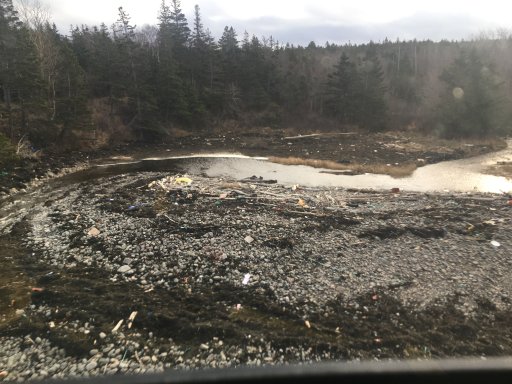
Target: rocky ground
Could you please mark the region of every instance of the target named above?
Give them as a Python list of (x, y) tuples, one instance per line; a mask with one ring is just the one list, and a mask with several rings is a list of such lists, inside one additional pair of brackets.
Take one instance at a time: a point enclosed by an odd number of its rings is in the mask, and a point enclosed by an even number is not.
[(337, 360), (511, 355), (512, 351), (511, 270), (512, 225), (506, 196), (475, 194), (431, 194), (367, 191), (275, 185), (258, 179), (224, 180), (167, 173), (144, 172), (106, 177), (57, 189), (26, 212), (20, 212), (18, 222), (0, 239), (0, 256), (8, 274), (2, 278), (2, 320), (0, 324), (0, 375), (7, 380), (147, 372), (175, 369), (275, 364)]

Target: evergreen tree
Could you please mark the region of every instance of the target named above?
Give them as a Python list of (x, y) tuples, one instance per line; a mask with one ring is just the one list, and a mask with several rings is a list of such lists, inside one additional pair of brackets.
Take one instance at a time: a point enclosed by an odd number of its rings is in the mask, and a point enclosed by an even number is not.
[(441, 79), (446, 83), (446, 89), (442, 96), (439, 111), (439, 118), (442, 128), (442, 134), (447, 137), (474, 136), (483, 137), (497, 134), (504, 129), (504, 117), (502, 111), (504, 97), (502, 91), (502, 82), (494, 72), (491, 65), (485, 65), (475, 49), (469, 52), (462, 51), (460, 55), (450, 67), (443, 72)]
[(190, 115), (183, 82), (181, 78), (178, 74), (179, 68), (175, 55), (175, 51), (173, 37), (173, 18), (171, 9), (166, 5), (165, 0), (162, 0), (160, 11), (158, 18), (159, 22), (157, 39), (158, 51), (158, 56), (156, 74), (156, 98), (159, 111), (163, 120), (167, 123), (174, 119), (182, 122), (186, 122), (190, 119)]
[(172, 37), (177, 47), (186, 47), (189, 39), (190, 33), (190, 29), (186, 18), (181, 9), (181, 4), (180, 0), (171, 0), (170, 18), (171, 24), (171, 29)]
[(362, 73), (362, 87), (359, 112), (360, 114), (359, 119), (360, 125), (373, 131), (382, 130), (386, 128), (387, 120), (387, 107), (385, 98), (384, 75), (379, 59), (375, 54), (370, 53), (366, 58), (363, 64)]
[[(41, 85), (38, 74), (38, 65), (34, 47), (29, 37), (28, 31), (20, 21), (11, 0), (0, 0), (0, 86), (1, 90), (0, 99), (4, 104), (0, 108), (5, 113), (0, 113), (0, 128), (12, 139), (17, 135), (28, 133), (29, 125), (29, 116), (34, 114), (40, 106), (41, 100)], [(13, 110), (13, 104), (16, 104), (16, 111)]]
[(2, 89), (2, 98), (8, 117), (7, 127), (9, 132), (7, 133), (12, 137), (14, 133), (14, 124), (11, 113), (13, 90), (16, 77), (16, 69), (15, 64), (16, 50), (18, 42), (17, 32), (20, 26), (20, 22), (11, 0), (0, 0), (0, 86)]
[(355, 64), (351, 61), (347, 55), (343, 53), (338, 63), (335, 67), (333, 72), (328, 75), (328, 81), (326, 85), (325, 100), (325, 109), (327, 113), (334, 117), (343, 124), (357, 124), (360, 115), (361, 97), (362, 86), (360, 77)]

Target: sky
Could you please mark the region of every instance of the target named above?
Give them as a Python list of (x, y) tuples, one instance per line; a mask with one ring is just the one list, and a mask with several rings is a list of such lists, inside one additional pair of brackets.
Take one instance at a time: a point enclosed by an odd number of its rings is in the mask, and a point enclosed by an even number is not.
[[(443, 39), (454, 40), (467, 39), (492, 30), (512, 28), (512, 2), (501, 0), (474, 1), (470, 0), (418, 0), (274, 0), (181, 0), (181, 8), (192, 25), (194, 4), (199, 4), (204, 26), (210, 29), (216, 38), (221, 36), (224, 26), (233, 26), (240, 39), (245, 30), (259, 37), (272, 35), (278, 42), (305, 45), (313, 40), (321, 46), (327, 41), (334, 43), (364, 43), (372, 40), (376, 42), (387, 39), (430, 39), (436, 41)], [(102, 22), (110, 26), (117, 18), (119, 5), (129, 13), (133, 23), (140, 27), (146, 24), (157, 24), (157, 15), (162, 0), (38, 0), (50, 7), (52, 18), (61, 33), (67, 34), (71, 25), (98, 25)]]

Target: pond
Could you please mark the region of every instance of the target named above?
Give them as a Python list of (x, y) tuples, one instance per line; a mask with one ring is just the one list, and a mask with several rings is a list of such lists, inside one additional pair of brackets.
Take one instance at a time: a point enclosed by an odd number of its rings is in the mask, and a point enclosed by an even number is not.
[(403, 190), (421, 192), (486, 192), (497, 193), (508, 192), (512, 190), (512, 181), (508, 178), (485, 174), (485, 168), (500, 162), (512, 161), (512, 149), (509, 147), (501, 151), (472, 158), (443, 162), (418, 168), (410, 177), (400, 178), (377, 174), (345, 175), (332, 174), (330, 170), (300, 165), (296, 166), (284, 165), (273, 163), (264, 158), (253, 158), (240, 155), (224, 154), (178, 157), (160, 157), (148, 158), (128, 163), (100, 165), (88, 173), (96, 174), (151, 170), (175, 170), (193, 175), (200, 174), (212, 177), (220, 177), (231, 178), (239, 180), (253, 176), (261, 177), (266, 180), (274, 180), (282, 184), (297, 184), (313, 187), (335, 187), (384, 190), (395, 188)]

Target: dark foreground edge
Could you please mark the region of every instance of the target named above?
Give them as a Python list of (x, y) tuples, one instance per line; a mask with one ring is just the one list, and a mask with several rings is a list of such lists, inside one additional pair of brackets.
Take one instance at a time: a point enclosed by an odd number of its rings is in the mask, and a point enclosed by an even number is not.
[(439, 360), (419, 361), (324, 363), (305, 365), (296, 365), (273, 367), (251, 368), (247, 367), (232, 369), (212, 369), (192, 371), (166, 371), (166, 373), (135, 376), (113, 376), (85, 379), (63, 380), (52, 380), (48, 383), (91, 384), (121, 383), (128, 384), (197, 383), (327, 383), (333, 382), (342, 383), (373, 383), (384, 384), (391, 383), (395, 384), (428, 383), (442, 384), (447, 383), (484, 383), (489, 384), (512, 383), (512, 358), (494, 358), (486, 360), (479, 359)]

